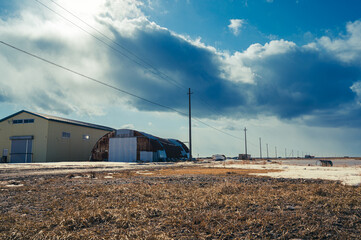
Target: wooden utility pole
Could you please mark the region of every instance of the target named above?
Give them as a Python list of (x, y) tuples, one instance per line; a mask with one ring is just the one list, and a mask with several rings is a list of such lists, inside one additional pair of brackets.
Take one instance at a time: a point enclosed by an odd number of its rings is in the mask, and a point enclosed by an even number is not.
[(189, 93), (188, 91), (189, 99), (189, 161), (193, 160), (192, 159), (192, 140), (191, 123), (191, 95), (192, 93), (190, 87), (189, 89)]
[(259, 138), (260, 150), (260, 159), (262, 159), (262, 151), (261, 144), (262, 146), (261, 142), (261, 138)]
[(247, 159), (247, 137), (246, 132), (247, 130), (245, 126), (244, 130), (245, 136), (245, 153)]
[(275, 145), (275, 158), (277, 158), (277, 147)]

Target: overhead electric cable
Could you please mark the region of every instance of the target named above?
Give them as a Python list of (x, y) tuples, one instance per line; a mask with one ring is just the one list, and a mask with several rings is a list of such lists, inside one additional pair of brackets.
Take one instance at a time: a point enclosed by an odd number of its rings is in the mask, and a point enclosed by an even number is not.
[[(172, 83), (173, 83), (179, 87), (184, 88), (182, 89), (187, 89), (186, 87), (174, 80), (172, 78), (165, 74), (160, 71), (152, 65), (135, 54), (120, 44), (116, 42), (105, 34), (96, 28), (92, 26), (70, 11), (59, 4), (53, 0), (49, 0), (59, 7), (89, 27), (94, 30), (101, 35), (111, 42), (124, 50), (136, 58), (143, 63), (147, 65), (153, 70), (156, 72), (151, 72), (154, 74), (164, 79), (164, 75), (167, 79), (164, 80), (170, 79)], [(65, 17), (59, 13), (49, 7), (40, 1), (38, 0), (34, 0), (46, 8), (64, 19), (85, 32), (104, 44), (105, 44), (112, 49), (120, 53), (124, 56), (133, 61), (131, 58), (108, 44), (83, 28)], [(231, 134), (225, 132), (219, 129), (213, 127), (203, 122), (198, 119), (192, 118), (195, 120), (201, 122), (201, 123), (210, 127), (225, 134), (235, 138), (241, 140), (241, 139)], [(208, 104), (199, 94), (198, 96), (203, 103), (205, 103), (210, 110), (217, 115), (221, 114), (220, 113), (213, 110), (210, 104)], [(146, 68), (148, 68), (143, 65), (142, 65), (138, 62), (134, 62), (141, 66)]]
[(244, 140), (240, 138), (226, 132), (212, 126), (196, 118), (193, 117), (191, 118), (211, 128), (223, 133), (224, 134), (225, 134), (241, 141), (242, 141)]
[(196, 93), (198, 92), (194, 92), (195, 96), (199, 98), (199, 100), (203, 102), (208, 109), (216, 115), (221, 115), (219, 111), (218, 113), (217, 110), (212, 106), (205, 101), (201, 96), (202, 95), (197, 95)]
[[(10, 44), (0, 40), (0, 43), (6, 46), (23, 53), (27, 55), (35, 58), (52, 65), (72, 73), (92, 81), (105, 86), (113, 89), (123, 93), (139, 99), (152, 104), (172, 111), (178, 113), (182, 116), (186, 117), (189, 115), (173, 108), (153, 101), (137, 95), (128, 91), (122, 89), (101, 81), (78, 72), (67, 67), (65, 67), (61, 65), (51, 61), (29, 52), (21, 49)], [(233, 137), (242, 141), (242, 139), (223, 131), (204, 122), (198, 119), (193, 117), (192, 119), (193, 119), (211, 128), (229, 136)]]
[[(183, 85), (166, 74), (159, 70), (147, 61), (138, 56), (137, 55), (109, 37), (105, 34), (96, 28), (92, 26), (72, 12), (59, 4), (53, 0), (49, 0), (57, 6), (65, 11), (72, 16), (80, 21), (84, 24), (98, 33), (102, 36), (134, 57), (139, 61), (136, 61), (125, 54), (114, 48), (107, 43), (75, 23), (59, 13), (52, 9), (42, 2), (38, 0), (34, 0), (46, 8), (75, 26), (109, 47), (140, 66), (145, 68), (151, 72), (155, 75), (183, 89), (187, 90), (188, 88)], [(199, 98), (204, 103), (206, 107), (216, 115), (222, 114), (213, 107), (204, 100), (201, 96), (196, 94), (195, 96)], [(151, 67), (152, 71), (148, 69)], [(148, 66), (144, 66), (144, 64), (147, 65)]]
[(155, 75), (175, 85), (180, 88), (187, 89), (186, 87), (160, 71), (152, 65), (129, 50), (123, 46), (113, 40), (97, 29), (93, 27), (77, 16), (57, 3), (51, 0), (52, 2), (82, 22), (86, 25), (94, 30), (111, 42), (115, 45), (121, 48), (125, 51), (132, 55), (135, 59), (132, 58), (126, 54), (120, 51), (116, 48), (112, 46), (100, 38), (96, 36), (82, 27), (70, 20), (61, 14), (51, 8), (42, 2), (38, 0), (33, 0), (35, 1), (41, 5), (70, 23), (80, 29), (94, 38), (99, 41), (108, 46), (108, 47), (142, 67), (146, 69)]
[(67, 71), (75, 74), (95, 82), (103, 85), (121, 92), (134, 97), (163, 108), (171, 110), (185, 116), (187, 116), (187, 114), (179, 111), (175, 109), (155, 102), (139, 96), (135, 94), (131, 93), (127, 91), (111, 85), (109, 84), (96, 79), (85, 75), (69, 68), (63, 66), (51, 61), (31, 53), (16, 47), (12, 45), (2, 41), (0, 41), (3, 44), (18, 51), (22, 52), (28, 55), (38, 59), (55, 66)]

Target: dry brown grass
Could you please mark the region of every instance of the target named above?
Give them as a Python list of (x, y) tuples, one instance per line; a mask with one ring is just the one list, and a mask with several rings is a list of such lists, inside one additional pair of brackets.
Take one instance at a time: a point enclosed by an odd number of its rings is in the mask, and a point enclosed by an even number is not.
[(259, 173), (278, 172), (282, 170), (278, 170), (256, 169), (241, 169), (219, 168), (211, 168), (193, 167), (189, 167), (187, 168), (166, 168), (154, 171), (139, 171), (135, 173), (140, 174), (141, 174), (157, 176), (174, 176), (195, 175), (228, 175), (233, 174), (238, 175), (242, 175), (254, 173)]
[[(218, 169), (215, 173), (212, 169), (183, 168), (155, 170), (154, 175), (138, 175), (135, 170), (111, 174), (90, 173), (81, 175), (79, 179), (76, 174), (72, 176), (45, 176), (41, 178), (30, 177), (16, 180), (20, 186), (12, 188), (1, 186), (0, 193), (0, 239), (262, 239), (278, 238), (283, 239), (297, 238), (306, 239), (357, 239), (361, 234), (361, 187), (342, 186), (338, 183), (318, 180), (296, 180), (263, 178), (244, 175), (237, 169)], [(112, 179), (103, 178), (110, 175)]]

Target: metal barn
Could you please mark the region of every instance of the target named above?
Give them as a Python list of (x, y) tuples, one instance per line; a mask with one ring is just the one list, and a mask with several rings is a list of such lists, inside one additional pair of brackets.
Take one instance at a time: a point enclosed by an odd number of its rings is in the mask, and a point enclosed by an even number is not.
[(71, 161), (89, 161), (91, 150), (99, 138), (115, 129), (109, 127), (62, 118), (23, 110), (0, 120), (0, 152), (1, 162), (18, 163), (48, 162)]
[(125, 129), (121, 129), (106, 134), (98, 140), (92, 151), (92, 160), (102, 161), (107, 160), (113, 162), (132, 162), (143, 161), (147, 162), (168, 161), (175, 161), (185, 159), (189, 157), (189, 151), (186, 145), (180, 141), (175, 139), (163, 139), (140, 131)]

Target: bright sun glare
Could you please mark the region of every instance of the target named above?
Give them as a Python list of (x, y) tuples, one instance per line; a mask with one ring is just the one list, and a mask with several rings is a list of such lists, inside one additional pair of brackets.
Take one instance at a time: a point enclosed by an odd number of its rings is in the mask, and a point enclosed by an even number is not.
[(90, 0), (92, 1), (86, 0), (75, 0), (77, 1), (71, 0), (60, 0), (55, 2), (57, 3), (66, 9), (79, 17), (88, 19), (91, 18), (98, 13), (99, 13), (105, 1), (103, 0)]

